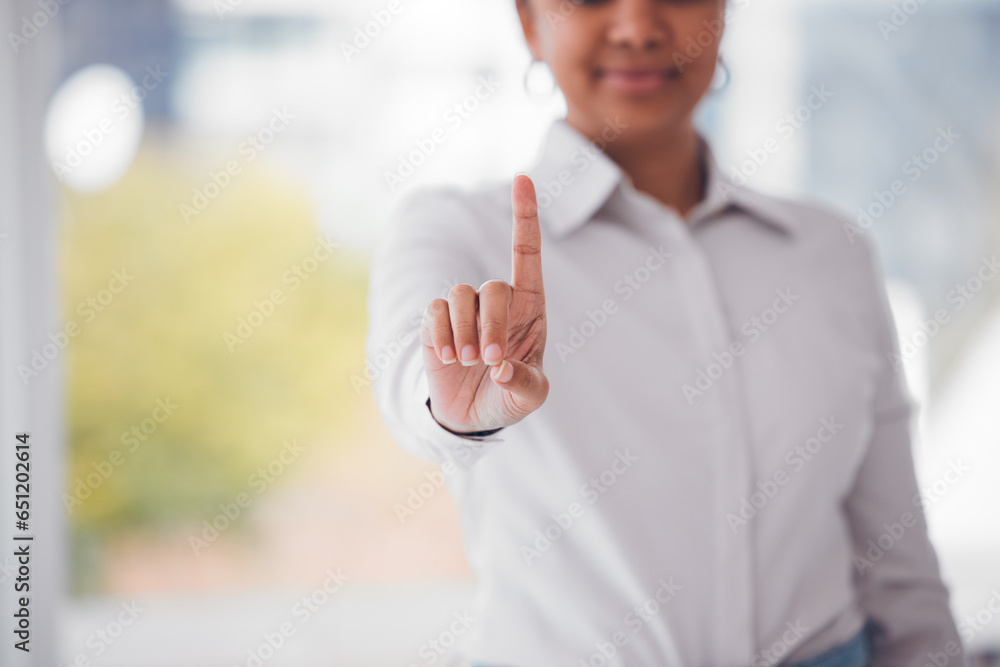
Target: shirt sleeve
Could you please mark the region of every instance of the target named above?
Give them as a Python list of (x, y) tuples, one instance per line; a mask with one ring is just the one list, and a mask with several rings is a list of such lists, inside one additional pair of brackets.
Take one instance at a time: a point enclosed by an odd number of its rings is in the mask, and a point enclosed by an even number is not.
[(366, 341), (366, 375), (370, 375), (373, 394), (385, 425), (400, 446), (419, 458), (441, 464), (450, 461), (460, 468), (467, 468), (504, 439), (498, 434), (483, 436), (465, 436), (448, 431), (434, 419), (427, 404), (429, 393), (421, 346), (420, 329), (425, 309), (435, 297), (446, 298), (452, 285), (464, 282), (477, 287), (486, 281), (477, 255), (487, 251), (482, 244), (480, 222), (464, 203), (460, 192), (442, 189), (418, 191), (403, 199), (392, 211), (385, 234), (372, 255), (367, 302), (369, 325)]
[(916, 480), (911, 442), (915, 411), (901, 367), (896, 329), (887, 297), (881, 267), (873, 244), (859, 231), (867, 253), (879, 346), (880, 360), (874, 406), (874, 424), (868, 448), (858, 470), (855, 484), (845, 503), (854, 546), (853, 577), (861, 606), (875, 629), (872, 666), (923, 665), (936, 655), (939, 664), (965, 665), (964, 651), (949, 605), (949, 593), (940, 576), (938, 560), (929, 538)]

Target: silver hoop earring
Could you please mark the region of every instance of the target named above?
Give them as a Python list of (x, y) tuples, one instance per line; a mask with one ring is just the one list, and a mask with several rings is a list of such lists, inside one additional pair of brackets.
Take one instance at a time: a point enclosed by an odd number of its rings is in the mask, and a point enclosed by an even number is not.
[[(721, 65), (722, 70), (724, 73), (724, 80), (721, 85), (716, 84), (716, 80), (718, 77), (713, 77), (713, 81), (710, 85), (710, 93), (717, 93), (724, 89), (729, 84), (730, 78), (730, 72), (723, 59), (721, 54), (719, 54), (717, 60), (718, 65)], [(716, 69), (716, 74), (718, 71), (718, 66)]]
[[(525, 72), (523, 80), (523, 84), (525, 91), (529, 97), (534, 98), (551, 95), (556, 89), (556, 82), (551, 70), (545, 62), (532, 58)], [(544, 65), (543, 69), (548, 71), (543, 76), (548, 79), (547, 90), (541, 90), (536, 86), (533, 91), (531, 80), (533, 79), (537, 80), (542, 77), (536, 73), (540, 70), (535, 66), (539, 64)]]

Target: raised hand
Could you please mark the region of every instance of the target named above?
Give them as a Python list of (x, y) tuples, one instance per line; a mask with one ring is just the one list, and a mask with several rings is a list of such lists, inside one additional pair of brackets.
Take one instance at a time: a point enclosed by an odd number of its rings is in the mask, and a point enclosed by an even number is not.
[(549, 385), (541, 367), (546, 333), (546, 322), (541, 260), (541, 236), (534, 185), (526, 174), (518, 174), (512, 184), (513, 225), (512, 242), (512, 276), (510, 284), (499, 279), (487, 281), (477, 290), (468, 284), (458, 284), (452, 288), (447, 299), (436, 298), (426, 307), (421, 328), (421, 339), (429, 389), (432, 416), (444, 427), (456, 432), (471, 432), (508, 426), (519, 421), (542, 405), (547, 396)]

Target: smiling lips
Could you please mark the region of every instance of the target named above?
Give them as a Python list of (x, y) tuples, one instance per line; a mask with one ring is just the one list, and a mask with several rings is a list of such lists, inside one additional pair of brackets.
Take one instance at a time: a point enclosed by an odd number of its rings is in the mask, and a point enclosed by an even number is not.
[(641, 69), (617, 69), (599, 70), (599, 76), (611, 85), (625, 92), (634, 93), (644, 93), (656, 91), (663, 87), (680, 76), (680, 71), (673, 67), (660, 69), (645, 68)]

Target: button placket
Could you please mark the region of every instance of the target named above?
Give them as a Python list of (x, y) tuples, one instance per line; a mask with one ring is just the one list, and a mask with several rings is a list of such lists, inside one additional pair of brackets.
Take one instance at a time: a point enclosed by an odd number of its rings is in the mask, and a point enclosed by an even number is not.
[[(724, 515), (751, 491), (753, 470), (748, 429), (741, 397), (742, 386), (735, 363), (721, 375), (718, 384), (699, 399), (700, 407), (711, 418), (707, 421), (719, 426), (713, 443), (715, 503), (706, 520), (713, 522), (713, 533), (716, 537), (714, 570), (715, 596), (710, 602), (708, 617), (712, 625), (711, 658), (706, 664), (735, 665), (749, 663), (755, 648), (752, 531), (732, 532)], [(650, 221), (651, 236), (663, 238), (671, 252), (683, 281), (680, 286), (684, 315), (691, 316), (691, 351), (701, 365), (714, 361), (712, 354), (727, 350), (732, 339), (732, 325), (726, 313), (710, 262), (691, 230), (691, 222), (685, 223), (673, 210), (663, 206), (647, 195), (626, 187), (627, 198), (637, 209), (634, 219)], [(701, 207), (691, 221), (701, 224), (712, 212)]]
[[(725, 514), (751, 491), (753, 467), (749, 427), (742, 398), (743, 385), (737, 358), (723, 371), (716, 383), (700, 400), (711, 401), (719, 428), (715, 451), (715, 506), (709, 516), (716, 536), (716, 596), (713, 602), (714, 631), (713, 664), (747, 664), (754, 651), (754, 560), (751, 527), (734, 533), (725, 520)], [(701, 359), (707, 364), (715, 361), (713, 353), (725, 353), (732, 341), (733, 327), (728, 316), (708, 258), (694, 236), (684, 230), (691, 260), (691, 279), (687, 290), (692, 299), (690, 312), (697, 313), (702, 334), (706, 343)]]

